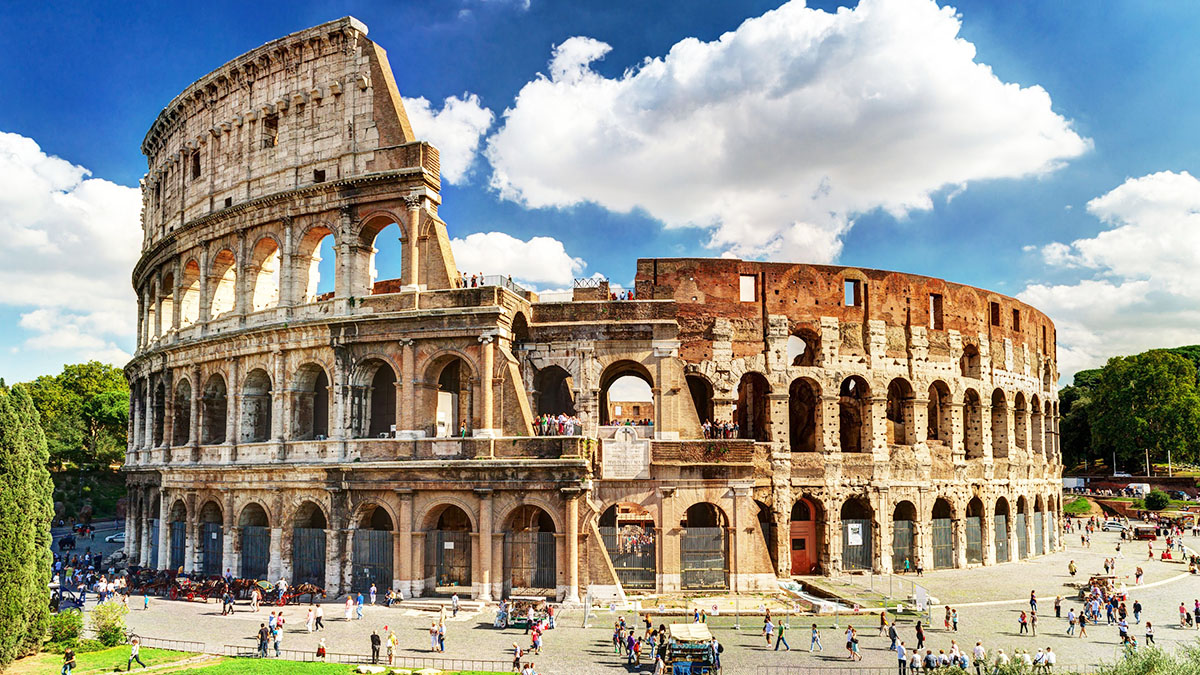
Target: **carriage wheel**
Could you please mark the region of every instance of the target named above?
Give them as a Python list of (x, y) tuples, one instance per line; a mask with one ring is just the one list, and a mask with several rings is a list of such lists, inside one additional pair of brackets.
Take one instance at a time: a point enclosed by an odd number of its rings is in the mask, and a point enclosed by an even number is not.
[(178, 597), (178, 589), (173, 587), (169, 590), (169, 598), (172, 600), (176, 600)]
[(287, 604), (287, 600), (286, 596), (281, 595), (277, 601), (277, 605), (279, 606), (283, 606)]
[(186, 596), (186, 600), (190, 602), (193, 601), (195, 596), (193, 592), (188, 592)]

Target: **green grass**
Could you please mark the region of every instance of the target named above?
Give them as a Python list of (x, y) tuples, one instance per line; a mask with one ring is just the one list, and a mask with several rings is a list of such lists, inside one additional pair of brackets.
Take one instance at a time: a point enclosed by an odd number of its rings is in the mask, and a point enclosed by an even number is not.
[(1091, 507), (1089, 500), (1083, 497), (1079, 497), (1074, 500), (1065, 504), (1063, 508), (1064, 513), (1071, 515), (1078, 515), (1090, 513)]
[[(199, 666), (171, 671), (173, 673), (194, 673), (198, 675), (239, 675), (243, 674), (286, 675), (335, 675), (353, 673), (358, 666), (334, 664), (295, 662), (283, 660), (243, 658), (223, 659), (214, 665)], [(504, 673), (488, 671), (443, 671), (444, 675), (508, 675)]]
[[(112, 672), (117, 665), (124, 671), (129, 655), (129, 646), (122, 646), (103, 650), (76, 655), (76, 666), (72, 674)], [(63, 661), (61, 654), (43, 653), (17, 661), (12, 664), (8, 672), (13, 674), (34, 673), (60, 673)], [(147, 648), (143, 647), (140, 651), (141, 660), (148, 666), (164, 664), (182, 660), (197, 655), (193, 653)]]

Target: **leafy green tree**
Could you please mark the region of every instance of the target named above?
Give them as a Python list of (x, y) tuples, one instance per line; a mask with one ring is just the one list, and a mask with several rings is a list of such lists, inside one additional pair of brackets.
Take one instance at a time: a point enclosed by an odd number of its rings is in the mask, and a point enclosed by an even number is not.
[(59, 375), (39, 377), (28, 385), (35, 404), (41, 414), (49, 446), (51, 466), (57, 470), (69, 467), (104, 467), (120, 464), (124, 456), (128, 415), (129, 388), (121, 369), (95, 361), (86, 363), (67, 365)]
[(1149, 492), (1144, 499), (1144, 504), (1147, 509), (1154, 511), (1159, 511), (1166, 508), (1169, 504), (1170, 500), (1169, 495), (1162, 491), (1156, 489)]
[(1144, 451), (1149, 450), (1151, 462), (1165, 461), (1168, 449), (1177, 461), (1195, 461), (1200, 452), (1200, 396), (1196, 384), (1197, 368), (1190, 360), (1164, 350), (1152, 350), (1135, 356), (1112, 358), (1103, 368), (1091, 399), (1090, 423), (1093, 448), (1105, 457), (1114, 451), (1123, 463), (1141, 466)]
[(47, 632), (49, 611), (51, 497), (52, 487), (47, 467), (47, 447), (37, 411), (25, 386), (18, 385), (10, 389), (0, 389), (0, 627), (0, 666), (37, 649)]

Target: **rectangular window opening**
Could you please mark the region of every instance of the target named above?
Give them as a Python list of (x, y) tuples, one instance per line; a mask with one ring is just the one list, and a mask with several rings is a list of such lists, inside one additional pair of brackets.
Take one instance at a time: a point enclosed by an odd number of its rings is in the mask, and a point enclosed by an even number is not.
[(262, 122), (262, 145), (263, 149), (275, 147), (278, 139), (278, 129), (279, 119), (277, 114), (271, 114), (263, 117)]
[(195, 180), (201, 176), (201, 160), (200, 153), (198, 150), (192, 153), (191, 158), (191, 167), (192, 179)]
[(1001, 325), (1000, 312), (1000, 305), (996, 302), (990, 302), (990, 322), (992, 326), (998, 327)]
[(1046, 326), (1042, 325), (1042, 351), (1045, 352), (1047, 351), (1047, 331)]
[(756, 275), (740, 275), (740, 301), (745, 302), (754, 302), (756, 299)]
[(862, 306), (863, 295), (862, 292), (862, 281), (853, 279), (846, 279), (844, 282), (844, 305), (848, 307), (858, 307)]
[(936, 330), (941, 330), (944, 328), (943, 317), (943, 296), (940, 294), (930, 294), (930, 304), (929, 308), (930, 322), (930, 328)]
[(232, 197), (226, 197), (224, 200), (224, 207), (227, 208), (231, 206), (232, 204)]
[(313, 183), (321, 183), (325, 181), (326, 177), (326, 170), (313, 170)]
[(1012, 325), (1014, 331), (1021, 331), (1020, 314), (1020, 309), (1012, 309)]

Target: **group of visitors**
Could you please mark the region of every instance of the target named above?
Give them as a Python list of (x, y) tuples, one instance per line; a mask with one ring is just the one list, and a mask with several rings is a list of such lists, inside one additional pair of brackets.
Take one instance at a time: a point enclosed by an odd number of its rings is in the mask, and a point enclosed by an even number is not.
[(736, 421), (732, 422), (712, 422), (706, 419), (702, 425), (702, 430), (704, 438), (709, 439), (729, 439), (738, 438), (740, 431), (740, 426)]
[(635, 299), (635, 294), (633, 290), (624, 291), (624, 290), (618, 293), (613, 291), (610, 295), (612, 301), (631, 301)]
[[(619, 616), (614, 623), (612, 638), (615, 654), (624, 656), (627, 665), (639, 670), (643, 657), (654, 660), (652, 675), (668, 675), (666, 662), (669, 639), (669, 633), (665, 624), (654, 625), (648, 612), (640, 617), (643, 626), (640, 630), (636, 625), (627, 623), (624, 616)], [(716, 673), (721, 669), (721, 658), (724, 648), (714, 636), (707, 648), (707, 653)], [(706, 617), (701, 610), (693, 610), (693, 621), (701, 624)]]
[(544, 414), (536, 417), (534, 421), (534, 433), (539, 436), (573, 436), (582, 434), (582, 423), (577, 417), (564, 414), (555, 415), (549, 414)]
[(370, 638), (370, 642), (372, 654), (372, 664), (377, 664), (379, 660), (381, 643), (386, 642), (387, 651), (386, 654), (388, 666), (394, 665), (396, 648), (398, 644), (398, 639), (394, 631), (389, 630), (389, 626), (386, 625), (382, 628), (387, 635), (386, 640), (382, 638), (377, 631), (373, 630)]

